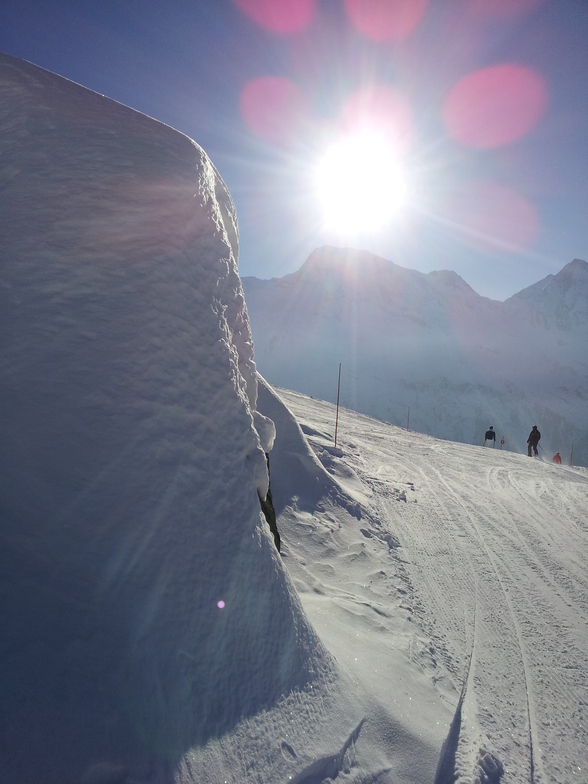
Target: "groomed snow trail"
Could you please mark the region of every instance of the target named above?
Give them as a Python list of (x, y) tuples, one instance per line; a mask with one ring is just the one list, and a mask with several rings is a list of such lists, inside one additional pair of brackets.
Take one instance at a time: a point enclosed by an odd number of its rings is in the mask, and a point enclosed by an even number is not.
[(316, 431), (321, 437), (307, 436), (318, 457), (344, 490), (350, 473), (354, 476), (353, 493), (363, 497), (364, 514), (381, 530), (397, 538), (401, 545), (399, 562), (414, 620), (429, 639), (455, 687), (455, 707), (462, 688), (464, 696), (459, 734), (453, 749), (457, 782), (556, 784), (588, 781), (588, 736), (585, 723), (588, 700), (588, 667), (584, 653), (588, 647), (588, 472), (494, 449), (457, 444), (406, 431), (345, 409), (339, 414), (338, 451), (327, 448), (324, 437), (334, 430), (334, 406), (282, 389), (278, 392), (308, 434)]

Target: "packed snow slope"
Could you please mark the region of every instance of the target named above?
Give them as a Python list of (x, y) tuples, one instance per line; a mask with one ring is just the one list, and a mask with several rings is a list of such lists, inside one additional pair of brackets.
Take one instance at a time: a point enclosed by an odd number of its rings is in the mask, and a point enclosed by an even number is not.
[(426, 274), (404, 268), (363, 251), (325, 247), (314, 251), (298, 272), (275, 280), (243, 279), (258, 369), (269, 382), (335, 402), (338, 366), (342, 362), (341, 402), (350, 408), (402, 426), (440, 437), (472, 444), (482, 444), (485, 432), (491, 424), (507, 450), (526, 453), (526, 439), (534, 423), (542, 433), (541, 448), (551, 457), (558, 450), (566, 461), (582, 465), (588, 465), (588, 263), (579, 259), (503, 303), (479, 296), (454, 272), (442, 271)]
[[(337, 443), (334, 447), (335, 406), (297, 393), (278, 389), (279, 401), (262, 386), (258, 406), (275, 420), (277, 435), (271, 458), (272, 489), (282, 536), (284, 558), (307, 613), (329, 650), (356, 681), (394, 711), (399, 727), (418, 732), (441, 749), (435, 773), (417, 780), (434, 784), (570, 784), (588, 781), (588, 666), (585, 653), (588, 648), (588, 471), (500, 450), (456, 443), (410, 432), (343, 408), (339, 414)], [(338, 779), (345, 782), (384, 781), (388, 778), (365, 779), (357, 775)], [(355, 746), (359, 755), (363, 741), (361, 734)]]

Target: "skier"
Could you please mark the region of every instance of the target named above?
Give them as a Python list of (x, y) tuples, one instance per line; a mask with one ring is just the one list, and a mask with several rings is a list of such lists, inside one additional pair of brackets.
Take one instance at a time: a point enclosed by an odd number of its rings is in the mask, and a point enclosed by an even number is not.
[(557, 453), (553, 456), (553, 462), (557, 464), (561, 464), (562, 460), (559, 452), (555, 452)]
[(492, 445), (494, 449), (495, 446), (496, 440), (496, 435), (494, 429), (493, 431), (493, 426), (490, 426), (488, 430), (486, 431), (485, 436), (484, 446), (486, 446), (488, 441), (492, 441)]
[(534, 456), (538, 457), (538, 444), (541, 438), (541, 434), (536, 425), (533, 425), (532, 430), (527, 440), (528, 448), (528, 456), (532, 456), (532, 448), (534, 452)]

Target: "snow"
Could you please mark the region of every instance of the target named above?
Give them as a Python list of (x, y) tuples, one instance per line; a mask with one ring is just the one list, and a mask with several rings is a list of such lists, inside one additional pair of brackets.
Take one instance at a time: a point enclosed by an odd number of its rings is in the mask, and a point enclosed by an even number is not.
[[(586, 746), (588, 583), (586, 579), (588, 472), (498, 450), (439, 440), (342, 409), (334, 447), (334, 406), (287, 390), (274, 391), (256, 372), (249, 323), (237, 269), (237, 222), (230, 196), (212, 163), (197, 144), (162, 124), (30, 64), (2, 55), (0, 59), (0, 248), (0, 480), (2, 536), (0, 579), (0, 781), (96, 784), (325, 784), (336, 779), (338, 784), (561, 783), (586, 781)], [(267, 452), (282, 549), (279, 556), (258, 502), (268, 483)], [(467, 299), (470, 288), (451, 273), (438, 273), (435, 286)], [(426, 285), (411, 296), (427, 298)]]
[[(588, 675), (585, 653), (588, 641), (588, 527), (584, 519), (588, 503), (588, 472), (490, 448), (463, 445), (411, 432), (345, 409), (340, 411), (337, 449), (333, 446), (335, 406), (291, 391), (276, 390), (287, 408), (281, 410), (262, 388), (259, 405), (276, 421), (277, 437), (271, 458), (273, 499), (281, 499), (278, 520), (286, 563), (309, 618), (339, 663), (406, 729), (440, 748), (447, 737), (446, 754), (440, 756), (437, 778), (431, 770), (421, 781), (458, 782), (586, 782), (588, 762), (586, 722)], [(301, 491), (303, 471), (313, 492), (310, 503)], [(461, 719), (448, 728), (463, 696)], [(293, 435), (296, 421), (301, 429), (296, 448)]]
[(411, 428), (434, 436), (472, 444), (482, 444), (485, 431), (493, 424), (499, 441), (504, 437), (506, 450), (526, 453), (526, 440), (533, 424), (537, 424), (542, 434), (541, 446), (550, 457), (558, 450), (568, 463), (572, 453), (575, 464), (588, 465), (588, 366), (585, 359), (588, 342), (588, 263), (576, 259), (559, 272), (502, 303), (479, 296), (455, 273), (445, 270), (423, 274), (360, 250), (326, 247), (315, 250), (297, 273), (266, 281), (244, 278), (243, 283), (255, 347), (255, 358), (259, 371), (272, 384), (335, 402), (339, 361), (342, 365), (341, 402), (346, 406), (401, 426), (410, 418)]
[(25, 62), (1, 57), (2, 229), (0, 396), (2, 402), (0, 466), (2, 481), (2, 648), (0, 667), (2, 710), (0, 780), (5, 781), (159, 781), (189, 748), (201, 746), (296, 691), (303, 711), (306, 691), (331, 679), (332, 662), (305, 617), (260, 512), (258, 489), (265, 495), (268, 479), (264, 450), (270, 447), (274, 428), (255, 411), (257, 387), (250, 334), (237, 267), (236, 217), (229, 194), (206, 154), (188, 138), (155, 121)]

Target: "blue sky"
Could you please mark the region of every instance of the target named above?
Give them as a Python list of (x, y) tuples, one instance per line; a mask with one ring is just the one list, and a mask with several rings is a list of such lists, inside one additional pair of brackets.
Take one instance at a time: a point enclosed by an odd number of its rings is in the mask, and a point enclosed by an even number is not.
[[(454, 269), (480, 294), (502, 300), (563, 266), (576, 257), (588, 259), (588, 2), (576, 0), (411, 0), (420, 13), (407, 21), (404, 0), (281, 0), (277, 17), (266, 0), (104, 0), (95, 3), (82, 0), (4, 0), (0, 8), (0, 50), (28, 60), (156, 118), (189, 135), (207, 151), (229, 187), (237, 208), (241, 241), (240, 274), (275, 278), (297, 269), (315, 247), (326, 243), (364, 248), (405, 266), (421, 270)], [(352, 234), (324, 227), (313, 180), (318, 160), (367, 106), (379, 121), (390, 96), (386, 132), (397, 122), (407, 196), (403, 210), (380, 229)], [(346, 163), (350, 174), (362, 167), (361, 158)], [(385, 27), (390, 11), (403, 27)]]

